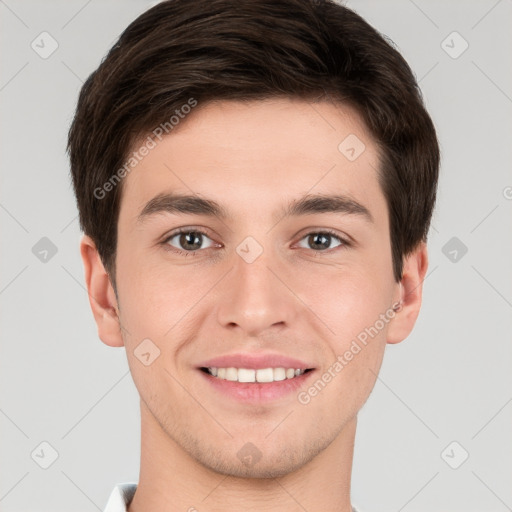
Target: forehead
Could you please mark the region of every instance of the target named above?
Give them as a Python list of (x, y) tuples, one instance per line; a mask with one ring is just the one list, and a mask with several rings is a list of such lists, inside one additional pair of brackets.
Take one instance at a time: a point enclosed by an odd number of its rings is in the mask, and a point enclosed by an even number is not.
[(120, 218), (126, 213), (134, 221), (151, 200), (164, 193), (195, 195), (214, 200), (227, 216), (260, 215), (263, 208), (275, 221), (276, 210), (280, 210), (292, 200), (308, 194), (342, 194), (367, 207), (374, 217), (386, 217), (386, 206), (377, 178), (379, 159), (377, 148), (359, 115), (348, 106), (324, 102), (313, 103), (287, 98), (251, 102), (221, 101), (198, 106), (180, 121), (170, 134), (165, 136), (146, 154), (126, 177), (123, 186)]

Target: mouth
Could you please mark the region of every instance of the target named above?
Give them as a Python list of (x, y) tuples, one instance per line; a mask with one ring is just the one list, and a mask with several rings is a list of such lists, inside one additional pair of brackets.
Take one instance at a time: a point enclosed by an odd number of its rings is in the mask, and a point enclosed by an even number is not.
[(227, 406), (226, 398), (235, 402), (256, 405), (266, 403), (270, 405), (291, 400), (301, 387), (306, 386), (316, 372), (313, 362), (273, 352), (250, 353), (246, 352), (228, 354), (201, 361), (196, 367), (206, 386), (205, 393), (213, 392), (216, 397), (221, 400), (222, 406)]
[(198, 373), (203, 376), (206, 386), (205, 393), (213, 392), (216, 397), (221, 400), (218, 407), (229, 407), (228, 403), (244, 404), (248, 406), (279, 404), (284, 404), (296, 399), (297, 393), (303, 388), (308, 386), (312, 377), (316, 372), (314, 368), (293, 368), (275, 367), (259, 368), (213, 367), (200, 367)]
[(309, 372), (313, 371), (313, 368), (307, 368), (303, 369), (297, 368), (272, 367), (255, 369), (251, 368), (221, 367), (200, 367), (200, 370), (219, 380), (223, 380), (242, 383), (270, 383), (288, 380), (295, 379)]

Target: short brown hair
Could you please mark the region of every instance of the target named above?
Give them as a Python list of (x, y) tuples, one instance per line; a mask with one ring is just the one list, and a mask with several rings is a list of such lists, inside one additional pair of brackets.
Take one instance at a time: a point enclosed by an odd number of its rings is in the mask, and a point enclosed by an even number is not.
[(353, 11), (331, 0), (166, 0), (149, 9), (129, 25), (95, 71), (88, 78), (81, 90), (74, 119), (70, 128), (67, 148), (82, 230), (94, 240), (101, 258), (114, 284), (118, 218), (122, 185), (109, 187), (109, 193), (99, 199), (97, 191), (122, 168), (135, 142), (166, 121), (192, 98), (201, 104), (214, 100), (259, 100), (282, 96), (314, 101), (329, 99), (350, 105), (358, 111), (378, 145), (381, 156), (378, 178), (388, 206), (394, 277), (398, 282), (402, 277), (404, 258), (426, 239), (436, 198), (439, 163), (439, 149), (434, 125), (423, 104), (420, 90), (410, 67), (390, 42)]

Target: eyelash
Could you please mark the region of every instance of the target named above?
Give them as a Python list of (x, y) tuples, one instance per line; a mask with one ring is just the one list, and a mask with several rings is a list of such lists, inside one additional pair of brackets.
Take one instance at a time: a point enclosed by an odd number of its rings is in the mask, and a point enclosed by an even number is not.
[[(168, 242), (179, 234), (198, 233), (210, 238), (204, 230), (197, 228), (193, 229), (181, 229), (172, 233), (161, 242), (165, 249), (181, 256), (194, 256), (203, 249), (199, 249), (194, 251), (185, 251), (172, 246)], [(300, 240), (301, 240), (313, 234), (328, 235), (337, 239), (342, 245), (332, 249), (328, 249), (321, 251), (312, 251), (316, 253), (321, 253), (333, 251), (333, 250), (345, 247), (351, 247), (352, 243), (332, 230), (328, 229), (324, 229), (319, 231), (312, 231), (305, 234)]]

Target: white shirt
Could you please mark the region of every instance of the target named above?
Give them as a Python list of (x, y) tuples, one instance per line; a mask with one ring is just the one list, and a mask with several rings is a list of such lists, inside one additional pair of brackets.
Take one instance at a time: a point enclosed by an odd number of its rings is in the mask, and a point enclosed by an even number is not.
[[(127, 482), (125, 483), (121, 483), (116, 485), (111, 494), (108, 501), (104, 512), (127, 512), (128, 507), (134, 495), (137, 486), (137, 482)], [(353, 512), (357, 512), (355, 508), (353, 508)]]
[(124, 482), (116, 485), (111, 493), (104, 512), (127, 512), (128, 507), (134, 495), (135, 491), (137, 487), (137, 482)]

